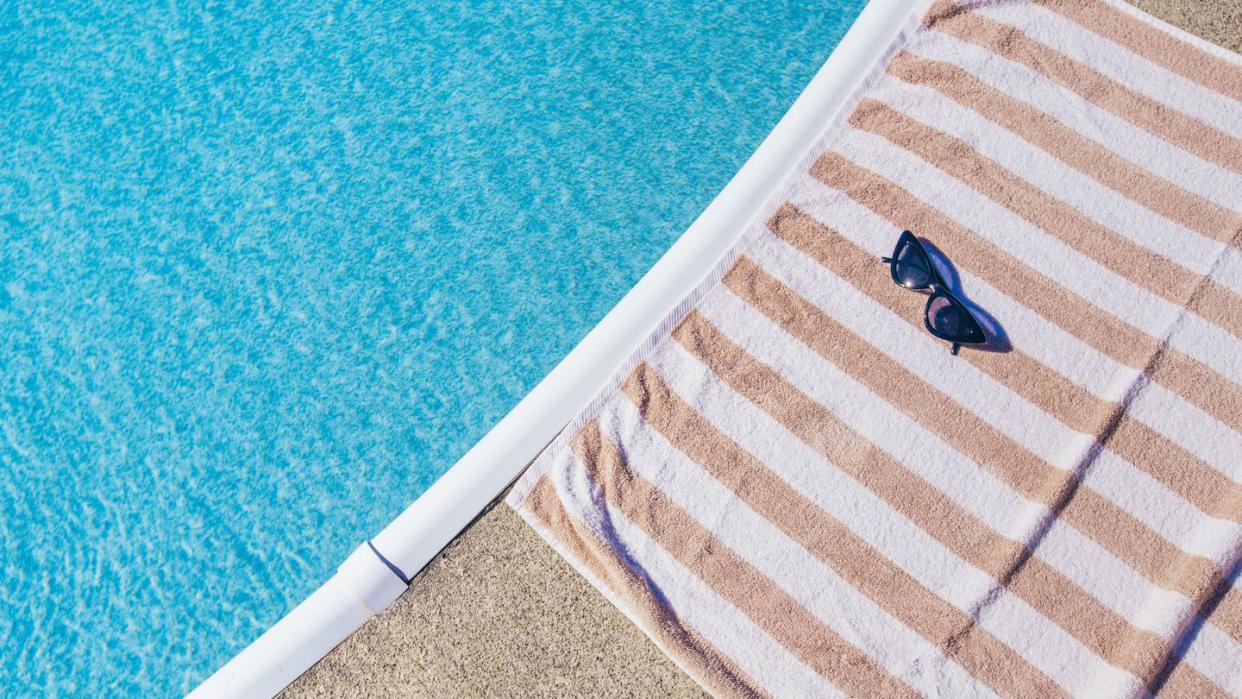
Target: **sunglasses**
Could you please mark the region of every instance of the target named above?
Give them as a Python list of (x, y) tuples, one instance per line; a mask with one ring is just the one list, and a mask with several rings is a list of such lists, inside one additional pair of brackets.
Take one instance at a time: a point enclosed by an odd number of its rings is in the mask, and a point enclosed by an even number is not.
[(900, 286), (913, 290), (931, 292), (924, 313), (924, 325), (931, 334), (952, 344), (951, 353), (956, 355), (961, 344), (981, 344), (986, 342), (986, 337), (981, 327), (964, 304), (949, 291), (945, 282), (932, 264), (925, 247), (910, 231), (906, 230), (901, 235), (891, 257), (882, 257), (882, 261), (890, 265), (891, 278)]

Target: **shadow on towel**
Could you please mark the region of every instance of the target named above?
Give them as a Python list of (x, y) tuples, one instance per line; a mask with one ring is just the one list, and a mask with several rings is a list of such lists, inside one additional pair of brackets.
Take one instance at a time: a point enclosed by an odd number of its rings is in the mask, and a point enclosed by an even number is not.
[(1212, 593), (1200, 606), (1197, 612), (1183, 630), (1181, 636), (1160, 673), (1153, 680), (1150, 691), (1153, 695), (1159, 693), (1173, 671), (1183, 660), (1187, 651), (1227, 592), (1242, 578), (1242, 558), (1238, 558), (1229, 574), (1222, 576)]

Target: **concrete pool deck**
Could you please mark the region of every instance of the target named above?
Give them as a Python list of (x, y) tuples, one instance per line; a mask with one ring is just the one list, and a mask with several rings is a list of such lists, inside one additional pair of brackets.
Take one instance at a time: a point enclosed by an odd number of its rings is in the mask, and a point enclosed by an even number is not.
[(440, 554), (391, 608), (369, 622), (296, 682), (282, 695), (286, 697), (398, 696), (700, 696), (702, 692), (601, 595), (562, 559), (509, 507), (500, 503)]
[[(394, 696), (699, 696), (703, 692), (675, 667), (630, 623), (533, 532), (510, 508), (500, 505), (484, 515), (422, 573), (397, 603), (369, 622), (292, 685), (283, 695), (289, 697)], [(1242, 0), (1129, 0), (1134, 6), (1231, 50), (1242, 53)]]

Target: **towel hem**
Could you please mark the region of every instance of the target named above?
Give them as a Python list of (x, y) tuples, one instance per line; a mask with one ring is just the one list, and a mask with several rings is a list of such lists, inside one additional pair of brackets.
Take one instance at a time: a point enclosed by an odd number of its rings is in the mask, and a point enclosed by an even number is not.
[(839, 107), (831, 120), (824, 124), (816, 138), (809, 144), (804, 154), (786, 171), (781, 184), (745, 225), (745, 232), (737, 238), (711, 270), (660, 323), (617, 369), (610, 380), (595, 396), (561, 431), (517, 480), (505, 500), (510, 507), (519, 510), (539, 478), (546, 473), (550, 461), (567, 447), (569, 441), (586, 423), (595, 418), (603, 407), (617, 392), (625, 379), (684, 318), (703, 296), (715, 286), (736, 261), (744, 249), (766, 230), (764, 221), (773, 214), (791, 188), (793, 177), (809, 168), (825, 139), (840, 126), (860, 100), (882, 77), (893, 56), (903, 48), (920, 25), (923, 17), (935, 0), (923, 0), (912, 7), (901, 30), (867, 70), (866, 76)]

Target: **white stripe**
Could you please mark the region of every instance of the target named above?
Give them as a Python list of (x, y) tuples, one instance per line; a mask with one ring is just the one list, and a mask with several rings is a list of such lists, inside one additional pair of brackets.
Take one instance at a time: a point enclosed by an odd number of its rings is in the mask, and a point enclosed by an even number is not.
[[(684, 378), (696, 375), (678, 368), (683, 362), (698, 362), (678, 346), (659, 358), (661, 365), (654, 367), (681, 396), (694, 396), (699, 411), (742, 447), (782, 477), (790, 486), (832, 515), (923, 586), (964, 613), (978, 615), (978, 625), (1009, 646), (1069, 692), (1081, 692), (1094, 686), (1105, 694), (1121, 696), (1138, 690), (1138, 679), (1106, 663), (1053, 622), (1003, 588), (999, 589), (993, 579), (956, 555), (868, 489), (834, 467), (788, 431), (783, 426), (718, 381), (702, 382)], [(663, 364), (675, 356), (678, 367)], [(981, 604), (993, 592), (988, 604)]]
[(1234, 384), (1234, 391), (1238, 387), (1242, 387), (1242, 339), (1228, 331), (1193, 313), (1189, 310), (1184, 309), (1182, 314), (1167, 332), (1166, 337), (1168, 344), (1202, 363)]
[[(930, 87), (902, 82), (888, 75), (868, 95), (913, 119), (961, 140), (982, 155), (1051, 196), (1064, 202), (1098, 223), (1196, 273), (1206, 274), (1225, 246), (1160, 215), (1105, 186), (973, 111), (961, 106)], [(1241, 276), (1235, 288), (1242, 291)]]
[(1218, 685), (1231, 696), (1242, 697), (1242, 663), (1238, 663), (1242, 655), (1242, 647), (1229, 636), (1218, 628), (1206, 623), (1199, 630), (1183, 653), (1185, 660), (1210, 680)]
[(1212, 416), (1186, 401), (1182, 396), (1158, 384), (1144, 380), (1142, 386), (1128, 406), (1128, 414), (1153, 428), (1158, 425), (1175, 428), (1180, 437), (1177, 441), (1191, 453), (1223, 474), (1235, 483), (1242, 484), (1242, 464), (1238, 461), (1242, 452), (1242, 435)]
[(977, 695), (994, 696), (990, 690), (976, 683), (972, 676), (917, 633), (898, 621), (769, 521), (749, 508), (732, 490), (714, 479), (642, 420), (636, 407), (628, 400), (613, 401), (599, 417), (606, 433), (633, 457), (628, 464), (700, 523), (721, 523), (711, 528), (714, 535), (823, 623), (890, 673), (922, 693), (946, 692), (954, 696)]
[(1170, 638), (1181, 626), (1184, 619), (1195, 616), (1197, 606), (1183, 595), (1158, 586), (1060, 518), (1055, 518), (1035, 549), (1035, 556), (1053, 567), (1136, 628), (1150, 631), (1164, 638)]
[(1124, 158), (1170, 181), (1175, 182), (1220, 205), (1235, 211), (1238, 207), (1238, 192), (1242, 187), (1242, 177), (1174, 146), (1057, 85), (1045, 76), (1022, 65), (999, 56), (986, 49), (939, 32), (926, 32), (915, 35), (905, 49), (921, 57), (954, 64), (1005, 94), (1049, 115), (1056, 121)]
[(1170, 37), (1176, 39), (1179, 43), (1186, 44), (1206, 53), (1236, 67), (1242, 67), (1242, 56), (1212, 42), (1162, 20), (1135, 6), (1123, 0), (1099, 0), (1104, 4), (1121, 14), (1127, 15)]
[(776, 696), (843, 696), (837, 690), (707, 585), (639, 527), (609, 504), (594, 498), (594, 486), (586, 480), (584, 467), (567, 448), (567, 457), (573, 465), (552, 471), (559, 492), (569, 511), (617, 551), (624, 551), (631, 565), (640, 566), (639, 574), (647, 576), (680, 621), (689, 625), (721, 653), (728, 657), (750, 678)]
[(1081, 479), (1083, 485), (1100, 494), (1183, 551), (1212, 560), (1219, 560), (1222, 554), (1242, 533), (1242, 525), (1207, 515), (1172, 491), (1168, 487), (1108, 449), (1102, 449)]
[(1020, 5), (1006, 4), (980, 5), (973, 9), (977, 14), (1018, 28), (1029, 37), (1066, 56), (1090, 67), (1120, 84), (1175, 111), (1179, 111), (1236, 137), (1242, 133), (1242, 104), (1226, 95), (1193, 82), (1158, 65), (1058, 14), (1033, 3), (1024, 3)]
[(1242, 252), (1232, 247), (1226, 247), (1217, 260), (1211, 274), (1212, 279), (1230, 289), (1242, 293)]
[[(751, 259), (792, 290), (930, 384), (936, 386), (983, 421), (990, 424), (1055, 467), (1063, 469), (1076, 467), (1095, 439), (1079, 433), (1058, 422), (970, 364), (947, 354), (943, 344), (899, 318), (895, 313), (774, 236), (753, 242), (748, 252)], [(1236, 524), (1208, 517), (1169, 489), (1106, 448), (1085, 471), (1084, 482), (1175, 545), (1190, 552), (1215, 559), (1219, 557), (1222, 543), (1231, 539)], [(1205, 520), (1213, 522), (1220, 535), (1205, 540), (1201, 526)]]

